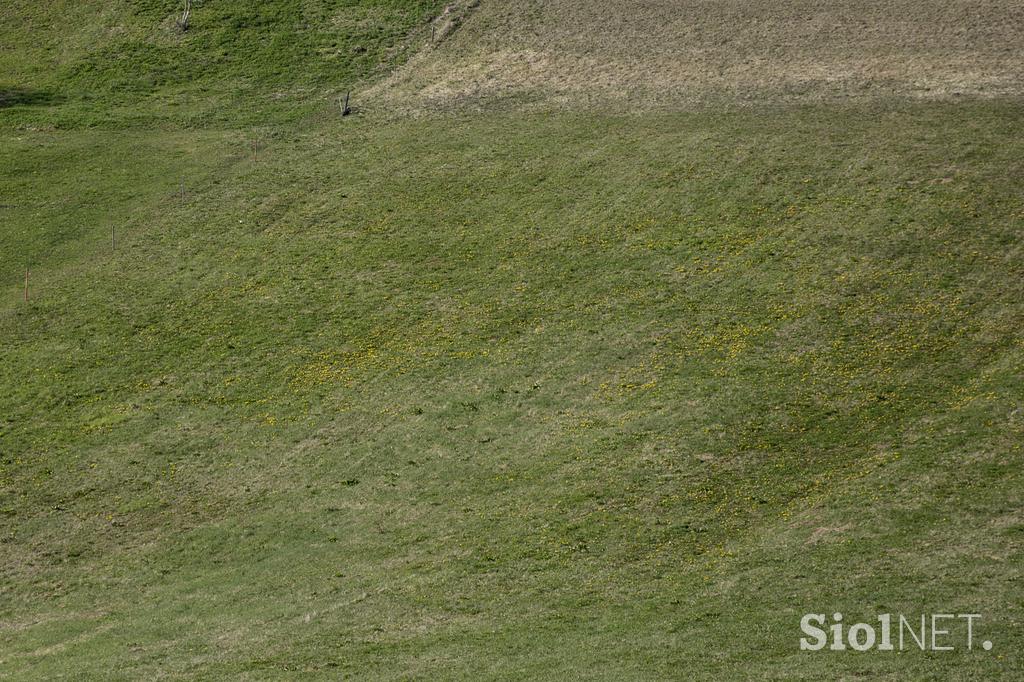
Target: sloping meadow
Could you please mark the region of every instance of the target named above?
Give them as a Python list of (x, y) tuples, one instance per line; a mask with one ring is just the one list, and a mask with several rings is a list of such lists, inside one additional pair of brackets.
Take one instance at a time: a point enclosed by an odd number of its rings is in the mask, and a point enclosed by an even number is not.
[[(115, 249), (102, 228), (81, 236), (85, 255), (35, 270), (28, 306), (9, 288), (3, 319), (4, 650), (4, 665), (21, 676), (121, 669), (136, 673), (285, 675), (288, 669), (378, 675), (548, 675), (598, 667), (608, 676), (671, 676), (713, 647), (699, 669), (811, 675), (841, 667), (898, 675), (965, 669), (994, 677), (1012, 666), (1020, 559), (1021, 292), (1018, 107), (977, 104), (838, 111), (816, 108), (761, 115), (574, 116), (377, 123), (348, 119), (320, 132), (272, 140), (256, 162), (223, 139), (202, 141), (220, 165), (182, 200), (171, 190), (130, 217)], [(796, 655), (801, 609), (921, 609), (948, 603), (985, 612), (1004, 652), (839, 659)]]
[[(1021, 105), (1012, 75), (1015, 5), (994, 2), (977, 9), (786, 2), (775, 9), (731, 3), (528, 3), (240, 3), (195, 3), (192, 29), (175, 34), (176, 3), (10, 4), (1, 31), (20, 48), (1, 54), (14, 80), (0, 94), (0, 558), (0, 676), (15, 679), (291, 679), (410, 679), (947, 678), (1012, 679), (1022, 674), (1024, 280)], [(884, 614), (979, 613), (973, 650), (892, 652), (800, 651), (802, 615), (839, 612), (852, 624)], [(666, 98), (613, 112), (625, 85)], [(159, 84), (141, 87), (143, 52), (169, 66)], [(835, 96), (840, 64), (856, 65), (850, 102)], [(333, 98), (355, 79), (356, 114), (342, 118)], [(210, 58), (171, 78), (182, 45)], [(516, 78), (522, 53), (538, 57), (535, 82)], [(669, 63), (700, 76), (655, 83)], [(66, 32), (64, 52), (30, 48)], [(565, 59), (587, 66), (563, 89)], [(795, 64), (823, 71), (797, 88)], [(511, 45), (518, 51), (506, 68), (493, 60)], [(780, 80), (749, 89), (770, 68)], [(940, 84), (923, 96), (913, 83)]]

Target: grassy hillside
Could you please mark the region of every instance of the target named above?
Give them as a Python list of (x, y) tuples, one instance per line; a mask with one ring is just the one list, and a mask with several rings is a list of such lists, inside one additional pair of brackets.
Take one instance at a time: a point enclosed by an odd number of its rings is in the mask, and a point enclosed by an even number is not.
[[(176, 24), (184, 5), (180, 0), (64, 1), (13, 0), (0, 9), (0, 68), (0, 106), (24, 105), (21, 116), (32, 122), (39, 120), (59, 127), (149, 125), (260, 125), (294, 119), (329, 104), (333, 97), (384, 72), (387, 67), (399, 62), (415, 44), (414, 35), (428, 31), (427, 23), (442, 7), (440, 0), (274, 0), (254, 2), (231, 0), (194, 0), (190, 31), (182, 32)], [(6, 120), (19, 118), (11, 112), (3, 112)]]
[[(506, 40), (491, 24), (498, 15), (552, 32), (576, 3), (441, 8), (429, 3), (205, 2), (185, 38), (171, 31), (173, 3), (16, 3), (1, 11), (9, 79), (0, 119), (0, 672), (2, 679), (853, 679), (1016, 679), (1022, 675), (1024, 530), (1024, 283), (1023, 102), (1016, 96), (919, 99), (877, 88), (856, 102), (764, 100), (757, 105), (617, 113), (535, 87), (476, 100), (487, 113), (433, 112), (396, 81), (377, 86), (372, 106), (347, 119), (327, 115), (333, 94), (356, 78), (362, 94), (417, 46), (426, 46), (396, 78), (426, 77), (439, 55)], [(983, 613), (975, 638), (992, 640), (992, 651), (799, 652), (801, 614), (838, 611), (852, 622), (883, 613)], [(240, 52), (148, 87), (136, 68), (150, 36), (186, 42), (208, 57), (226, 40)], [(364, 44), (369, 16), (389, 26), (369, 53), (339, 49), (335, 57), (309, 46)], [(65, 35), (65, 52), (29, 49), (36, 37)], [(212, 17), (235, 17), (251, 28), (210, 29)], [(259, 115), (221, 113), (252, 97)], [(671, 16), (671, 4), (625, 3)], [(924, 11), (917, 33), (942, 32)], [(540, 105), (537, 114), (506, 107), (526, 99)], [(104, 38), (117, 25), (121, 55)]]

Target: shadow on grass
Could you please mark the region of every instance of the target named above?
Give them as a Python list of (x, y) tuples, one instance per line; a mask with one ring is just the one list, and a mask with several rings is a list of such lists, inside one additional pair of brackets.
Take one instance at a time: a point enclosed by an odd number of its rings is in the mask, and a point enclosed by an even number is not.
[(64, 96), (50, 91), (29, 89), (24, 88), (0, 86), (0, 109), (21, 106), (47, 106), (59, 104), (65, 100)]

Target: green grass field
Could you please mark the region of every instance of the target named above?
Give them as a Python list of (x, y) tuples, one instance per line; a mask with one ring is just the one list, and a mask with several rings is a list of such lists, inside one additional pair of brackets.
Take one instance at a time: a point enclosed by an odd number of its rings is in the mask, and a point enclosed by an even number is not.
[[(416, 0), (197, 2), (192, 30), (176, 33), (176, 2), (16, 2), (0, 10), (0, 543), (0, 679), (944, 679), (1020, 679), (1024, 669), (1024, 99), (1008, 90), (922, 97), (860, 83), (861, 97), (777, 96), (768, 88), (755, 103), (680, 96), (632, 111), (530, 79), (474, 90), (429, 85), (448, 54), (458, 60), (523, 33), (549, 50), (544, 12), (524, 2), (452, 9)], [(884, 614), (981, 613), (971, 651), (952, 624), (956, 651), (800, 651), (802, 614), (843, 612), (849, 624)], [(972, 27), (1002, 25), (1006, 3), (991, 3)], [(340, 118), (336, 98), (351, 88), (357, 115)], [(627, 58), (643, 40), (616, 48)]]

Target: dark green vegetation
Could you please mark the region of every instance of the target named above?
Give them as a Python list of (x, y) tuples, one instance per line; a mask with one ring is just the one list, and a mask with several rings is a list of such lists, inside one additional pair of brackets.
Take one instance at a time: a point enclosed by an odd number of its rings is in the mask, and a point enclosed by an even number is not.
[[(252, 127), (170, 124), (160, 133), (128, 121), (168, 117), (158, 93), (88, 104), (7, 94), (19, 103), (0, 111), (0, 282), (0, 676), (13, 679), (280, 678), (463, 679), (1020, 678), (1024, 550), (1024, 282), (1021, 103), (1013, 99), (797, 106), (622, 116), (577, 111), (525, 116), (506, 113), (384, 122), (372, 116), (293, 121), (291, 109), (263, 122), (260, 160), (251, 160)], [(876, 613), (983, 613), (977, 639), (992, 639), (992, 652), (800, 653), (799, 618), (811, 610), (871, 621)], [(116, 129), (89, 126), (103, 106), (125, 114)], [(25, 262), (32, 264), (30, 303), (21, 301)], [(45, 125), (76, 116), (70, 131)], [(210, 84), (238, 74), (211, 70)]]
[[(253, 2), (234, 0), (195, 0), (190, 30), (183, 33), (176, 27), (183, 3), (178, 0), (138, 0), (114, 2), (107, 0), (8, 0), (0, 13), (0, 44), (5, 46), (0, 77), (0, 107), (13, 103), (60, 104), (41, 116), (37, 110), (24, 118), (63, 128), (89, 126), (120, 127), (145, 124), (149, 126), (260, 125), (298, 119), (401, 60), (411, 46), (412, 33), (427, 31), (426, 24), (442, 5), (441, 0), (277, 0)], [(17, 120), (19, 115), (8, 113), (5, 120)]]

